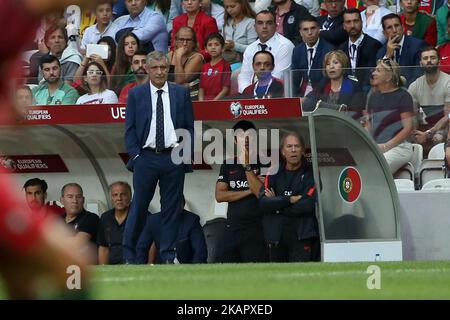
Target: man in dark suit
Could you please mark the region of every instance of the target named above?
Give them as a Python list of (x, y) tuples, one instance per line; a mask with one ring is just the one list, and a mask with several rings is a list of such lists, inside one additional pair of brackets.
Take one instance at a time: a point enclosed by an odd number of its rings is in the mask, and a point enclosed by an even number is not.
[(421, 75), (420, 60), (420, 50), (428, 45), (422, 40), (410, 36), (404, 35), (404, 29), (400, 17), (396, 14), (392, 13), (387, 15), (382, 18), (382, 22), (383, 32), (388, 40), (386, 44), (378, 50), (377, 57), (378, 59), (385, 58), (389, 58), (397, 62), (401, 66), (400, 71), (401, 75), (406, 76), (407, 84), (408, 85)]
[(325, 0), (325, 7), (328, 12), (328, 16), (323, 16), (317, 17), (320, 25), (320, 37), (330, 43), (334, 46), (337, 47), (344, 42), (347, 38), (347, 34), (343, 28), (343, 13), (345, 6), (345, 0)]
[(370, 77), (371, 73), (370, 68), (374, 68), (376, 65), (376, 55), (373, 53), (377, 52), (382, 45), (379, 41), (362, 32), (362, 21), (360, 11), (356, 8), (345, 9), (343, 17), (344, 21), (343, 26), (348, 35), (348, 39), (338, 48), (347, 54), (349, 59), (353, 75), (358, 81), (360, 87), (370, 89)]
[[(187, 210), (184, 210), (185, 202), (184, 196), (181, 200), (181, 209), (182, 209), (180, 225), (178, 231), (175, 245), (176, 251), (176, 261), (180, 263), (206, 263), (207, 259), (207, 249), (204, 235), (199, 216)], [(162, 234), (161, 230), (162, 216), (161, 212), (153, 214), (148, 213), (147, 222), (141, 234), (136, 248), (137, 254), (137, 262), (141, 264), (148, 263), (149, 251), (153, 242), (157, 249), (160, 247)], [(165, 262), (158, 254), (156, 258), (156, 263)]]
[[(136, 87), (130, 90), (127, 102), (126, 115), (125, 144), (130, 157), (127, 167), (133, 174), (134, 194), (126, 224), (123, 239), (124, 263), (135, 263), (135, 247), (146, 220), (146, 213), (155, 191), (156, 186), (159, 182), (161, 201), (161, 229), (160, 256), (167, 263), (173, 263), (175, 256), (175, 246), (181, 214), (180, 202), (183, 192), (185, 169), (190, 169), (190, 158), (193, 148), (194, 123), (192, 105), (190, 94), (187, 88), (167, 82), (169, 63), (163, 52), (154, 51), (147, 56), (146, 68), (149, 75), (150, 82)], [(188, 164), (176, 164), (178, 155), (183, 155), (183, 162)]]
[(327, 53), (335, 49), (331, 44), (324, 40), (319, 38), (320, 28), (318, 20), (314, 16), (309, 16), (300, 22), (300, 32), (303, 42), (298, 45), (294, 48), (291, 67), (293, 76), (293, 88), (292, 88), (294, 96), (306, 96), (314, 87), (318, 85), (322, 78), (323, 59), (326, 53)]

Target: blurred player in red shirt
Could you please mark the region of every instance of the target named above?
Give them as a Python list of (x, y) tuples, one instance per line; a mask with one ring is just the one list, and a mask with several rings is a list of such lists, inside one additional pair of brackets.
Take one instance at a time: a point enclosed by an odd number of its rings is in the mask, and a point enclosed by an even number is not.
[[(89, 261), (89, 257), (81, 254), (71, 241), (64, 225), (52, 217), (43, 220), (39, 215), (33, 214), (17, 188), (15, 183), (4, 169), (0, 168), (0, 271), (6, 288), (10, 297), (15, 298), (40, 298), (43, 292), (52, 292), (63, 298), (66, 293), (71, 297), (82, 297), (86, 288), (87, 273), (86, 266)], [(3, 31), (0, 35), (0, 71), (2, 75), (0, 79), (0, 120), (4, 123), (15, 117), (12, 101), (14, 83), (13, 79), (21, 77), (19, 59), (21, 49), (34, 38), (37, 26), (41, 17), (48, 12), (73, 4), (95, 3), (91, 0), (0, 0), (0, 26)], [(68, 286), (73, 268), (79, 268), (81, 290), (70, 290)]]

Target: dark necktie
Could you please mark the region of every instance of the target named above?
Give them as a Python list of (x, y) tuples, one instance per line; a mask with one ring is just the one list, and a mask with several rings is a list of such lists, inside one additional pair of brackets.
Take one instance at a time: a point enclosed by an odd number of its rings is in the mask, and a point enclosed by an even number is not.
[(352, 59), (355, 59), (356, 55), (357, 48), (356, 44), (353, 44), (351, 45), (352, 51), (351, 55)]
[(164, 113), (162, 97), (163, 90), (159, 89), (158, 91), (157, 89), (158, 96), (156, 106), (156, 137), (155, 135), (156, 150), (157, 152), (161, 152), (165, 147), (164, 128)]
[(268, 45), (260, 43), (259, 46), (260, 44), (261, 50), (261, 51), (265, 51), (268, 46)]
[(314, 49), (313, 48), (309, 48), (308, 50), (309, 54), (309, 67), (311, 68), (313, 61), (313, 53)]
[(399, 63), (400, 57), (400, 52), (401, 48), (396, 48), (394, 52), (394, 58), (397, 63)]

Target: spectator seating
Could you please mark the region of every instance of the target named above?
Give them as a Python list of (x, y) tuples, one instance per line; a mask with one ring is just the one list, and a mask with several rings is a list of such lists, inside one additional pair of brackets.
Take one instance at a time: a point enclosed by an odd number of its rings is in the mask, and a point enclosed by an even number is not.
[(420, 168), (419, 175), (419, 181), (421, 186), (423, 186), (428, 182), (432, 180), (440, 179), (445, 177), (445, 173), (444, 158), (445, 157), (444, 150), (444, 143), (440, 143), (432, 147), (428, 155), (428, 159), (423, 160)]
[(408, 163), (398, 170), (397, 171), (394, 175), (394, 179), (408, 179), (414, 182), (415, 170), (413, 164), (410, 162), (408, 162)]
[(428, 159), (441, 160), (443, 160), (445, 156), (444, 147), (444, 143), (439, 143), (431, 148), (428, 155)]
[(414, 143), (413, 145), (412, 143), (413, 151), (413, 155), (411, 161), (412, 164), (415, 169), (416, 178), (418, 174), (423, 160), (423, 146), (420, 144), (418, 144)]
[(399, 191), (414, 191), (415, 189), (414, 181), (413, 181), (409, 179), (395, 179), (394, 181), (398, 192)]
[(445, 178), (441, 179), (437, 179), (426, 182), (422, 187), (422, 190), (431, 190), (438, 191), (436, 190), (450, 192), (450, 179), (448, 178)]

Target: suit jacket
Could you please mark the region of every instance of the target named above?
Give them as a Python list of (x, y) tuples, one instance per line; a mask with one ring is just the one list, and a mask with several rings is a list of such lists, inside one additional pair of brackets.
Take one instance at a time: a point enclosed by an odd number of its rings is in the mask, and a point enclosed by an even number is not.
[[(320, 38), (325, 40), (334, 46), (337, 47), (344, 42), (348, 38), (348, 34), (343, 28), (343, 13), (341, 15), (333, 19), (332, 25), (329, 30), (320, 30)], [(321, 28), (327, 20), (327, 15), (317, 17)]]
[[(184, 209), (181, 215), (181, 221), (176, 242), (176, 248), (177, 260), (181, 263), (205, 263), (207, 259), (207, 249), (205, 240), (203, 230), (200, 224), (200, 220), (199, 216)], [(155, 242), (156, 247), (159, 248), (161, 236), (161, 232), (162, 216), (160, 212), (158, 213), (148, 215), (146, 224), (141, 234), (136, 248), (137, 252), (137, 259), (139, 263), (147, 263), (148, 257), (148, 251), (152, 243)], [(158, 254), (157, 262), (161, 262), (161, 259)]]
[[(401, 75), (405, 76), (407, 80), (407, 86), (411, 83), (422, 74), (422, 69), (418, 66), (420, 66), (420, 50), (427, 45), (424, 41), (413, 37), (405, 35), (404, 40), (403, 46), (401, 50), (399, 65), (405, 67), (400, 69)], [(382, 59), (386, 53), (386, 45), (385, 45), (379, 49), (377, 55), (377, 59)]]
[[(361, 88), (360, 83), (350, 79), (345, 75), (343, 81), (337, 102), (338, 105), (345, 104), (348, 109), (346, 114), (356, 120), (359, 120), (366, 105), (366, 95)], [(316, 89), (306, 96), (302, 104), (303, 110), (311, 112), (319, 100), (326, 102), (329, 100), (329, 94), (331, 87), (331, 83), (328, 78), (324, 78)]]
[[(308, 54), (306, 44), (303, 42), (294, 48), (291, 67), (293, 80), (293, 94), (296, 96), (303, 96), (308, 80), (308, 76), (307, 72), (308, 68)], [(323, 76), (322, 70), (323, 66), (323, 59), (325, 54), (335, 49), (331, 44), (320, 38), (313, 61), (309, 78), (312, 84), (313, 88), (320, 82)]]
[[(383, 45), (377, 40), (366, 34), (357, 49), (357, 53), (356, 70), (355, 75), (361, 87), (365, 86), (370, 85), (371, 68), (376, 66), (376, 56), (374, 53), (378, 51)], [(349, 45), (349, 38), (338, 48), (347, 54), (350, 62), (350, 55), (348, 47)]]
[[(152, 107), (150, 86), (148, 82), (144, 84), (134, 87), (129, 92), (127, 103), (125, 125), (125, 143), (130, 159), (127, 164), (127, 168), (132, 172), (136, 156), (140, 154), (149, 134), (152, 115)], [(171, 116), (175, 131), (176, 129), (185, 129), (189, 132), (191, 139), (191, 154), (193, 153), (194, 137), (194, 122), (192, 105), (189, 90), (182, 86), (168, 82)], [(186, 168), (187, 171), (192, 171), (192, 166), (187, 163)]]

